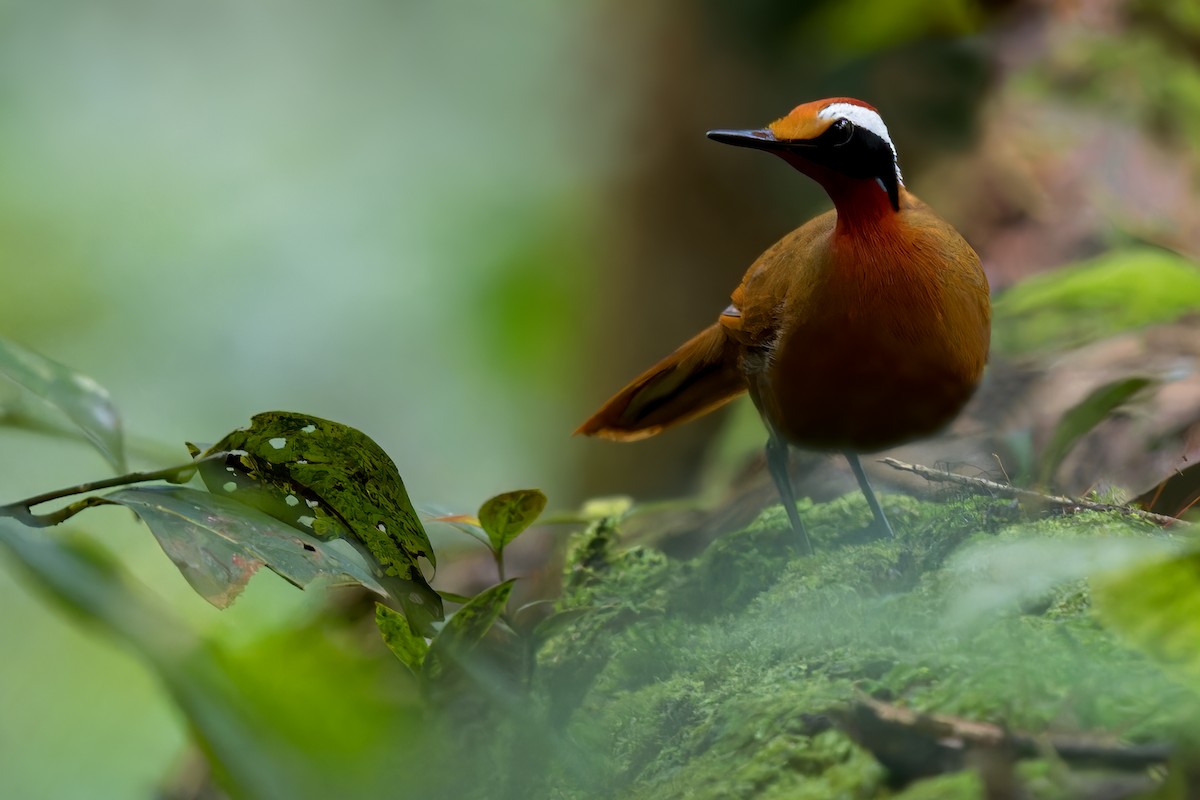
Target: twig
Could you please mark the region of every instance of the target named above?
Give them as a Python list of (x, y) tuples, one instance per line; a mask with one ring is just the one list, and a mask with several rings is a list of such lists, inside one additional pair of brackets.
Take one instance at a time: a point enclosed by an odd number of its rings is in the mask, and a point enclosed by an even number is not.
[(1048, 746), (1064, 761), (1075, 764), (1088, 764), (1123, 770), (1140, 770), (1169, 760), (1175, 748), (1166, 743), (1127, 745), (1057, 735), (1037, 737), (1009, 731), (997, 725), (943, 715), (922, 713), (862, 695), (848, 708), (830, 712), (836, 723), (862, 746), (870, 751), (894, 774), (908, 780), (957, 770), (966, 766), (966, 756), (971, 751), (1003, 753), (1015, 758), (1039, 757)]
[(164, 480), (171, 483), (185, 483), (201, 464), (224, 459), (229, 453), (217, 452), (197, 459), (187, 464), (146, 472), (136, 472), (56, 490), (0, 506), (0, 517), (11, 517), (30, 527), (46, 527), (56, 525), (89, 507), (104, 504), (103, 498), (91, 497), (70, 504), (57, 511), (39, 515), (32, 512), (32, 507), (48, 502), (83, 493), (155, 480)]
[(880, 460), (885, 464), (899, 470), (913, 473), (930, 481), (955, 483), (982, 494), (996, 494), (1009, 497), (1034, 500), (1066, 510), (1086, 510), (1104, 512), (1115, 512), (1140, 518), (1164, 526), (1190, 526), (1190, 522), (1173, 517), (1150, 512), (1124, 505), (1101, 503), (1062, 496), (1055, 496), (979, 478), (949, 472), (904, 462), (889, 457)]

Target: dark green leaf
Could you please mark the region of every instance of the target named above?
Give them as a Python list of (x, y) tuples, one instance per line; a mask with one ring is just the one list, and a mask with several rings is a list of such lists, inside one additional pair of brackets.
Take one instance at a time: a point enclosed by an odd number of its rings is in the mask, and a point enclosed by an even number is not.
[(416, 630), (429, 633), (433, 621), (443, 618), (441, 599), (426, 582), (418, 560), (423, 557), (435, 565), (436, 558), (394, 463), (373, 440), (351, 427), (309, 415), (278, 411), (255, 415), (249, 427), (230, 433), (204, 454), (228, 453), (224, 460), (201, 465), (200, 474), (209, 490), (260, 510), (292, 526), (320, 538), (345, 538), (371, 559), (377, 579), (402, 606)]
[(435, 638), (424, 661), (423, 674), (427, 679), (436, 679), (445, 669), (448, 662), (462, 661), (483, 638), (504, 610), (512, 590), (515, 579), (510, 579), (478, 594), (449, 618), (441, 631)]
[(422, 664), (429, 647), (425, 639), (413, 632), (405, 616), (385, 605), (376, 603), (376, 622), (386, 645), (415, 676), (420, 674)]
[(487, 534), (494, 550), (500, 552), (514, 539), (534, 522), (546, 506), (547, 498), (540, 490), (534, 489), (512, 491), (496, 496), (485, 502), (479, 511), (478, 517), (481, 526)]
[(259, 511), (226, 498), (185, 487), (128, 487), (105, 496), (106, 501), (126, 506), (144, 520), (163, 549), (196, 591), (218, 608), (225, 608), (239, 595), (252, 575), (264, 565), (301, 589), (319, 580), (335, 584), (358, 583), (382, 595), (387, 594), (368, 569), (349, 553), (340, 553), (327, 541), (321, 541)]
[(1061, 463), (1078, 441), (1102, 422), (1114, 411), (1143, 389), (1156, 382), (1152, 379), (1140, 377), (1120, 379), (1097, 388), (1082, 401), (1067, 411), (1059, 421), (1048, 444), (1043, 451), (1039, 463), (1039, 481), (1044, 485), (1049, 484)]
[(124, 472), (126, 468), (121, 420), (108, 392), (94, 380), (0, 336), (0, 374), (7, 377), (64, 414), (112, 466), (116, 472)]

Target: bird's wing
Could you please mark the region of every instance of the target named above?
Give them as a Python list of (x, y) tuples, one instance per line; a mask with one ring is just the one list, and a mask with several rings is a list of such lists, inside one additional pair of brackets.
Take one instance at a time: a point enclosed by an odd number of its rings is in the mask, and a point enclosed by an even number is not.
[(819, 270), (822, 255), (826, 252), (827, 242), (836, 221), (835, 212), (830, 211), (815, 218), (778, 241), (762, 254), (748, 269), (742, 282), (732, 294), (730, 304), (719, 317), (719, 323), (735, 341), (747, 347), (769, 346), (777, 337), (781, 317), (798, 296), (808, 294), (811, 282)]

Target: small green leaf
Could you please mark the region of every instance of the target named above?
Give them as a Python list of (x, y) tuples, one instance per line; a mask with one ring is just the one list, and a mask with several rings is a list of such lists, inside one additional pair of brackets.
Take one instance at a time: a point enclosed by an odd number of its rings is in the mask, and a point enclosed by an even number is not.
[(384, 641), (387, 646), (414, 675), (420, 675), (421, 667), (429, 647), (424, 638), (413, 632), (407, 620), (406, 616), (380, 603), (376, 603), (376, 621)]
[(547, 497), (538, 489), (514, 490), (497, 496), (485, 502), (479, 511), (478, 517), (481, 526), (487, 534), (495, 551), (500, 552), (514, 539), (534, 522), (546, 507)]
[(1145, 562), (1105, 579), (1093, 581), (1093, 599), (1101, 620), (1135, 646), (1145, 652), (1179, 677), (1194, 691), (1200, 692), (1200, 553), (1194, 550), (1184, 554)]
[(1039, 482), (1045, 485), (1049, 484), (1058, 468), (1077, 442), (1102, 422), (1114, 411), (1143, 389), (1155, 383), (1153, 379), (1142, 377), (1132, 377), (1122, 379), (1100, 386), (1079, 403), (1067, 411), (1059, 421), (1048, 444), (1043, 451), (1039, 463)]
[(449, 618), (440, 633), (434, 638), (424, 662), (422, 673), (425, 678), (435, 680), (443, 674), (449, 662), (461, 662), (482, 639), (503, 612), (512, 590), (515, 579), (509, 579), (478, 594)]
[(164, 551), (196, 591), (217, 608), (226, 608), (234, 601), (257, 570), (264, 565), (301, 589), (320, 579), (335, 584), (358, 583), (385, 597), (387, 593), (366, 567), (350, 555), (340, 553), (328, 543), (297, 530), (253, 508), (216, 495), (187, 488), (158, 486), (121, 489), (106, 496), (106, 501), (128, 507), (146, 523)]
[(48, 358), (0, 336), (0, 373), (63, 413), (118, 473), (126, 471), (122, 426), (120, 418), (108, 392), (94, 380)]

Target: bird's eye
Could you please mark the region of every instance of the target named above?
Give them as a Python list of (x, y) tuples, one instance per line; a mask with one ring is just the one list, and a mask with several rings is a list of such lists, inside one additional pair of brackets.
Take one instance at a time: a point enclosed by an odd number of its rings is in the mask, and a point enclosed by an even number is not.
[(853, 136), (854, 130), (853, 124), (847, 118), (838, 118), (832, 125), (830, 129), (833, 132), (836, 139), (835, 146), (843, 145), (849, 142)]

